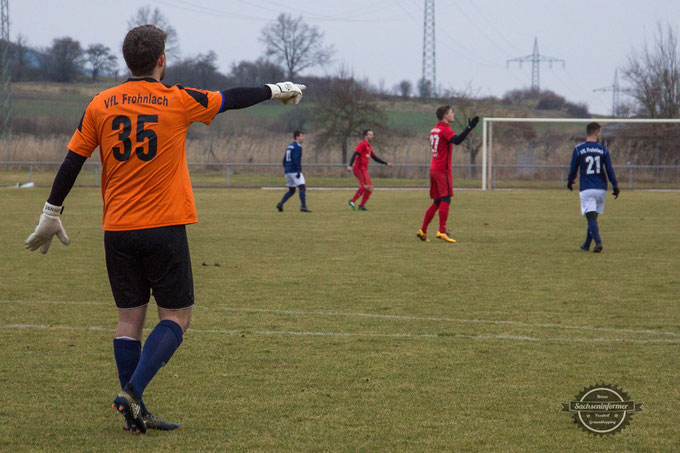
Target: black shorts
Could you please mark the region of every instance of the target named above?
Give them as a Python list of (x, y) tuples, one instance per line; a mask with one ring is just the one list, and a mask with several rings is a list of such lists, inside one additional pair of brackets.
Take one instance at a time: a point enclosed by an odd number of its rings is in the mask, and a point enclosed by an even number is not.
[(181, 309), (191, 307), (194, 303), (193, 279), (185, 225), (176, 225), (149, 229), (125, 231), (105, 231), (104, 239), (108, 274), (116, 306), (120, 309), (127, 309), (139, 307), (148, 304), (152, 292), (158, 306), (165, 309)]

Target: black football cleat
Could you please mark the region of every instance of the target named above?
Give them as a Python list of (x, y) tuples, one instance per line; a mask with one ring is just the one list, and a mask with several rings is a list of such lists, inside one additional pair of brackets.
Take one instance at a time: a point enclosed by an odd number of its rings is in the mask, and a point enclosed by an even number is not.
[(360, 211), (367, 211), (367, 208), (365, 206), (361, 205), (359, 205), (357, 209)]
[(180, 424), (169, 422), (164, 421), (155, 416), (147, 411), (143, 417), (145, 421), (147, 428), (158, 430), (167, 430), (167, 431), (176, 429), (180, 427)]
[(585, 244), (581, 244), (580, 247), (580, 249), (587, 252), (588, 250), (589, 252), (590, 246), (586, 246)]
[(279, 212), (283, 212), (283, 205), (280, 203), (279, 202), (276, 206), (276, 207)]
[(142, 410), (140, 402), (134, 395), (122, 389), (115, 397), (113, 401), (112, 407), (117, 410), (120, 414), (124, 416), (127, 430), (134, 433), (146, 433), (146, 426), (145, 421), (142, 415)]
[(300, 211), (303, 212), (311, 213), (312, 211), (310, 210), (306, 207), (302, 207), (301, 206)]
[(593, 251), (594, 253), (598, 253), (602, 252), (603, 248), (603, 246), (601, 242), (599, 243), (597, 243)]
[[(169, 422), (164, 421), (150, 413), (149, 411), (144, 411), (143, 418), (145, 422), (147, 429), (161, 430), (166, 431), (174, 430), (180, 427), (180, 424)], [(129, 431), (130, 429), (127, 424), (123, 429)]]

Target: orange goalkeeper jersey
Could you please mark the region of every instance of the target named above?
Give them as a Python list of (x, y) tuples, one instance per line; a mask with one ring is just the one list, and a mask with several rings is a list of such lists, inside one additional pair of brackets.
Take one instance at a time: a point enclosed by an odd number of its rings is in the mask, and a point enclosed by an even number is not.
[(68, 146), (69, 150), (88, 158), (99, 145), (102, 166), (101, 185), (103, 200), (103, 229), (109, 231), (131, 230), (194, 223), (198, 220), (189, 175), (185, 150), (186, 133), (192, 122), (210, 123), (223, 105), (222, 93), (186, 88), (179, 85), (169, 87), (151, 78), (132, 78), (124, 83), (100, 93), (90, 102)]

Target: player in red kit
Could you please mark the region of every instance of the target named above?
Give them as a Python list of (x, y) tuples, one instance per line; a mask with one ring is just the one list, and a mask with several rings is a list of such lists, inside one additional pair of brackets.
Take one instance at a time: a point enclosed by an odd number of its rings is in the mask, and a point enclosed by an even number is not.
[(379, 163), (392, 167), (391, 163), (382, 160), (376, 156), (370, 144), (374, 136), (373, 130), (366, 130), (362, 133), (364, 138), (358, 145), (347, 168), (347, 171), (353, 171), (359, 182), (359, 188), (352, 199), (347, 202), (353, 210), (357, 209), (355, 202), (360, 196), (362, 199), (358, 209), (362, 211), (366, 211), (365, 205), (373, 190), (373, 186), (368, 171), (369, 157)]
[(468, 125), (460, 135), (456, 135), (452, 130), (449, 124), (454, 121), (454, 113), (450, 105), (438, 107), (436, 114), (439, 121), (430, 132), (430, 143), (432, 154), (432, 160), (430, 170), (430, 196), (433, 200), (433, 204), (426, 211), (422, 226), (417, 235), (423, 242), (430, 242), (426, 234), (428, 226), (437, 211), (439, 212), (439, 229), (435, 236), (450, 244), (456, 242), (447, 231), (446, 225), (453, 191), (452, 182), (452, 145), (462, 143), (472, 129), (477, 125), (479, 118), (476, 116), (468, 121)]

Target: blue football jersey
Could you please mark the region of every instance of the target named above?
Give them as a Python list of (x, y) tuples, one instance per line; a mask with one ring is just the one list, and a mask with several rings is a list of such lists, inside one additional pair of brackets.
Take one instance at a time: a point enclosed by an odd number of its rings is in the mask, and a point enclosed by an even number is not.
[(285, 169), (285, 173), (297, 173), (301, 172), (301, 164), (302, 148), (300, 144), (294, 141), (287, 148), (284, 157), (283, 161), (283, 165)]
[(596, 189), (607, 190), (607, 177), (614, 187), (618, 186), (616, 178), (612, 167), (610, 155), (607, 147), (596, 142), (584, 142), (574, 148), (572, 157), (568, 182), (574, 183), (576, 173), (580, 171), (579, 190)]

